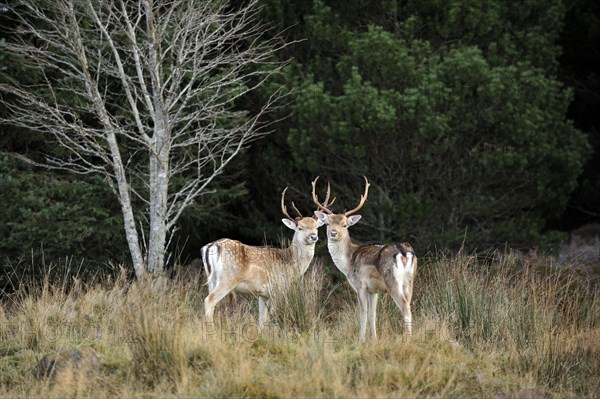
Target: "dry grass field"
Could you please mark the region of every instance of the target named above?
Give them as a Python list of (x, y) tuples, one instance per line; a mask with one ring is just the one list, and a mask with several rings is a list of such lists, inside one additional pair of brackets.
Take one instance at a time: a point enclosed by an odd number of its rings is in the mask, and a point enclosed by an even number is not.
[(203, 317), (204, 286), (159, 280), (131, 284), (123, 278), (87, 286), (74, 282), (67, 285), (50, 282), (27, 287), (3, 301), (0, 308), (0, 397), (93, 398), (131, 397), (138, 398), (245, 397), (275, 398), (300, 397), (479, 397), (500, 398), (591, 397), (600, 392), (600, 299), (596, 282), (577, 267), (554, 268), (547, 259), (532, 264), (519, 257), (504, 256), (501, 260), (480, 262), (472, 256), (447, 257), (441, 256), (420, 259), (413, 302), (414, 336), (402, 335), (402, 318), (390, 299), (382, 297), (378, 314), (379, 340), (358, 344), (358, 312), (354, 294), (345, 282), (332, 287), (319, 267), (311, 268), (303, 280), (291, 282), (288, 292), (276, 294), (277, 307), (268, 326), (259, 331), (256, 325), (256, 302), (238, 298), (237, 303), (217, 307), (217, 325), (207, 327)]

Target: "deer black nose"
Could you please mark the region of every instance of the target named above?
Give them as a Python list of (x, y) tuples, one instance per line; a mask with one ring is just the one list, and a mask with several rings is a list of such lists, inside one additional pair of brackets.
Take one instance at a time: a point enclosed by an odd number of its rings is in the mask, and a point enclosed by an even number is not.
[(318, 240), (318, 236), (315, 234), (313, 234), (309, 236), (309, 240), (313, 242), (317, 242)]
[(336, 237), (338, 233), (337, 231), (331, 231), (330, 234), (331, 237)]

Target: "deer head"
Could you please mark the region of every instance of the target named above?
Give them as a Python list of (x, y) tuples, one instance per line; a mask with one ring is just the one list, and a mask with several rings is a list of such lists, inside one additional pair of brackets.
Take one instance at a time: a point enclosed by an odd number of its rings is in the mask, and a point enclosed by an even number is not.
[(312, 195), (314, 203), (318, 206), (318, 210), (314, 212), (318, 219), (327, 225), (327, 232), (328, 240), (333, 241), (343, 241), (349, 239), (348, 228), (356, 223), (361, 219), (361, 215), (353, 215), (363, 207), (366, 201), (370, 184), (365, 176), (365, 191), (361, 196), (359, 204), (355, 208), (336, 215), (329, 207), (334, 203), (335, 198), (329, 203), (330, 191), (330, 184), (328, 184), (325, 200), (321, 203), (316, 193), (316, 183), (319, 177), (312, 182)]
[(314, 245), (318, 240), (318, 227), (322, 226), (324, 222), (316, 217), (316, 215), (309, 217), (303, 217), (292, 200), (292, 207), (298, 215), (296, 218), (292, 218), (288, 213), (285, 203), (285, 195), (288, 188), (287, 186), (282, 192), (281, 203), (281, 207), (282, 213), (287, 217), (282, 219), (284, 225), (295, 231), (293, 241), (303, 245)]

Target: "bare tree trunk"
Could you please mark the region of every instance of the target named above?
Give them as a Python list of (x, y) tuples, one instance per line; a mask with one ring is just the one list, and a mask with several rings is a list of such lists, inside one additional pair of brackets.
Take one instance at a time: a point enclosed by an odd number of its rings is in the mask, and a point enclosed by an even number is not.
[(130, 189), (127, 181), (115, 135), (109, 131), (107, 134), (107, 140), (113, 154), (115, 179), (116, 179), (118, 188), (118, 196), (122, 211), (124, 220), (124, 226), (126, 237), (132, 260), (133, 267), (135, 272), (136, 278), (141, 278), (145, 271), (145, 266), (135, 221), (130, 193)]
[(166, 226), (168, 207), (169, 171), (169, 147), (168, 142), (163, 138), (166, 134), (166, 127), (160, 126), (155, 129), (155, 138), (153, 143), (154, 153), (150, 157), (150, 170), (149, 174), (150, 182), (149, 188), (150, 208), (150, 225), (147, 267), (149, 272), (162, 272), (164, 268), (165, 252), (167, 236), (167, 224)]
[[(17, 100), (2, 101), (11, 114), (0, 121), (52, 135), (65, 150), (61, 158), (49, 157), (45, 166), (81, 174), (98, 173), (104, 176), (119, 200), (124, 220), (124, 227), (135, 274), (139, 279), (146, 272), (163, 272), (170, 238), (184, 209), (209, 190), (211, 184), (250, 142), (266, 134), (259, 120), (282, 95), (274, 92), (257, 114), (251, 116), (233, 106), (242, 96), (261, 86), (284, 66), (271, 56), (277, 42), (263, 39), (264, 28), (258, 21), (257, 0), (252, 0), (236, 8), (221, 0), (174, 0), (167, 2), (155, 2), (151, 0), (56, 0), (49, 2), (22, 0), (14, 14), (20, 30), (8, 40), (0, 41), (0, 49), (21, 59), (43, 77), (35, 88), (19, 83), (0, 83), (0, 93), (10, 93)], [(181, 184), (173, 193), (170, 183), (175, 176)], [(133, 208), (139, 204), (144, 211)]]
[(170, 145), (171, 132), (168, 122), (168, 116), (161, 93), (163, 86), (161, 80), (160, 64), (157, 53), (161, 50), (160, 40), (157, 36), (155, 21), (156, 13), (153, 9), (153, 2), (149, 0), (144, 0), (143, 4), (146, 11), (146, 23), (150, 44), (148, 51), (148, 67), (150, 76), (153, 107), (154, 111), (153, 116), (154, 124), (153, 137), (150, 144), (149, 171), (149, 179), (150, 225), (147, 267), (149, 272), (160, 272), (164, 270), (167, 233), (168, 209)]

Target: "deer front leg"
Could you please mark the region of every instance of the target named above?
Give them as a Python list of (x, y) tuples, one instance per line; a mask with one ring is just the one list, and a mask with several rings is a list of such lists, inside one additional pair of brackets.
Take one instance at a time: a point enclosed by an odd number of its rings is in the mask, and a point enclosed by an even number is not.
[(378, 293), (368, 293), (368, 318), (370, 326), (370, 330), (372, 338), (375, 339), (377, 338), (376, 327), (376, 315), (377, 309)]
[(359, 313), (359, 320), (360, 324), (359, 337), (359, 342), (364, 344), (366, 336), (367, 319), (368, 311), (368, 294), (366, 290), (362, 288), (358, 291)]
[(265, 297), (259, 296), (259, 327), (263, 327), (266, 322), (268, 321), (268, 314), (269, 308), (268, 310), (267, 300)]

